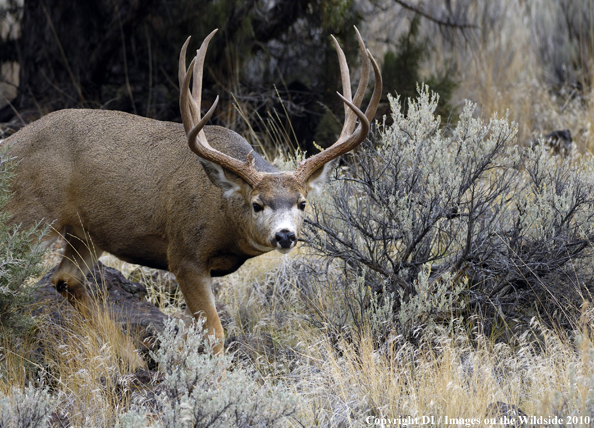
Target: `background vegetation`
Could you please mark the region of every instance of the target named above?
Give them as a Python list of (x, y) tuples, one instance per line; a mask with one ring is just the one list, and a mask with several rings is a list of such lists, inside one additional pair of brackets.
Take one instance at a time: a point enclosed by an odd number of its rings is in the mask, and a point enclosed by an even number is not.
[[(238, 130), (270, 158), (298, 145), (312, 153), (313, 143), (332, 144), (342, 109), (336, 98), (337, 64), (327, 35), (338, 34), (355, 75), (357, 60), (351, 24), (356, 23), (381, 65), (386, 87), (376, 128), (357, 153), (344, 159), (321, 196), (311, 204), (302, 246), (289, 256), (265, 255), (249, 261), (237, 272), (216, 281), (215, 288), (227, 337), (228, 357), (212, 360), (208, 345), (194, 328), (172, 323), (161, 340), (167, 345), (151, 357), (161, 366), (142, 388), (132, 380), (148, 366), (115, 338), (108, 322), (87, 323), (76, 316), (67, 330), (51, 333), (45, 318), (7, 324), (2, 337), (28, 338), (19, 342), (2, 340), (0, 383), (0, 426), (30, 422), (32, 426), (205, 426), (209, 424), (347, 427), (405, 415), (474, 418), (526, 415), (562, 417), (562, 426), (594, 416), (592, 234), (594, 230), (592, 136), (592, 62), (594, 58), (594, 6), (586, 0), (476, 2), (468, 0), (436, 2), (386, 0), (344, 1), (152, 1), (152, 7), (124, 1), (96, 2), (89, 10), (76, 1), (7, 2), (0, 58), (7, 81), (15, 61), (20, 66), (17, 95), (2, 110), (5, 134), (47, 111), (65, 107), (115, 108), (166, 120), (178, 120), (176, 74), (178, 48), (189, 33), (196, 43), (214, 27), (222, 28), (212, 46), (205, 86), (206, 105), (219, 93), (224, 99), (213, 122)], [(163, 275), (107, 256), (102, 260), (148, 286), (150, 300), (172, 315), (183, 309), (183, 300), (163, 287)], [(569, 128), (573, 139), (569, 152), (559, 155), (539, 136)], [(25, 274), (7, 285), (29, 291)], [(8, 299), (15, 315), (28, 317), (21, 303)], [(35, 255), (18, 256), (34, 265)], [(10, 22), (23, 25), (11, 33)]]
[(44, 230), (40, 228), (34, 228), (30, 230), (24, 230), (20, 228), (11, 228), (7, 224), (9, 214), (1, 211), (11, 196), (8, 190), (15, 163), (5, 151), (0, 151), (0, 334), (0, 347), (5, 347), (22, 352), (29, 351), (23, 345), (26, 338), (35, 326), (34, 320), (25, 310), (29, 305), (34, 288), (27, 284), (31, 277), (39, 275), (42, 271), (42, 257), (44, 253), (44, 249), (39, 240), (44, 234)]

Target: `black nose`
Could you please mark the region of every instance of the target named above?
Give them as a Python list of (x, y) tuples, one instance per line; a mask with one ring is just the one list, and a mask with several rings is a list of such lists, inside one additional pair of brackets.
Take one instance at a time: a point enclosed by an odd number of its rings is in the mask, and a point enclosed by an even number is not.
[(275, 238), (277, 242), (280, 246), (282, 248), (290, 248), (292, 244), (296, 241), (296, 237), (294, 233), (288, 230), (284, 229), (276, 233)]

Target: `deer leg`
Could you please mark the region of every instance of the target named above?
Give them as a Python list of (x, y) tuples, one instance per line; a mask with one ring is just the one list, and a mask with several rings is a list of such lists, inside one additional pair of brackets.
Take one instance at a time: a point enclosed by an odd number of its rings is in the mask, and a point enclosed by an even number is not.
[(78, 227), (66, 226), (62, 232), (66, 244), (61, 262), (51, 279), (52, 283), (61, 294), (74, 306), (80, 311), (84, 313), (88, 310), (90, 301), (88, 293), (85, 284), (86, 275), (95, 264), (102, 251), (94, 246), (82, 228)]
[(214, 354), (222, 354), (224, 347), (224, 331), (217, 313), (216, 309), (214, 296), (211, 285), (211, 278), (209, 274), (198, 270), (190, 269), (176, 269), (175, 274), (186, 302), (189, 312), (197, 319), (204, 317), (205, 321), (204, 327), (210, 337), (213, 335), (219, 342), (213, 347)]

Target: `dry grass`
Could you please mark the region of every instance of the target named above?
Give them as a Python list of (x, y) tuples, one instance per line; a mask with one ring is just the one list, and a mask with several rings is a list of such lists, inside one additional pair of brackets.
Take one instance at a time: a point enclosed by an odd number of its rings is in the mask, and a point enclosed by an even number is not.
[[(567, 85), (558, 86), (552, 82), (551, 69), (555, 64), (545, 62), (542, 55), (545, 32), (541, 27), (549, 22), (551, 26), (560, 18), (562, 6), (557, 2), (540, 1), (523, 4), (519, 2), (505, 1), (494, 7), (477, 6), (473, 14), (477, 22), (488, 22), (488, 12), (499, 8), (497, 21), (485, 26), (485, 31), (464, 49), (452, 52), (458, 64), (466, 64), (461, 70), (460, 85), (455, 95), (457, 103), (469, 99), (478, 104), (485, 118), (497, 113), (501, 116), (509, 112), (509, 118), (519, 123), (519, 141), (523, 143), (534, 137), (559, 129), (570, 129), (578, 150), (582, 153), (594, 149), (594, 140), (592, 119), (594, 112), (593, 87), (584, 87), (583, 92)], [(567, 34), (560, 33), (556, 42), (559, 50), (571, 49)], [(583, 80), (591, 82), (593, 76), (582, 76)], [(589, 4), (590, 11), (594, 14), (594, 4)], [(594, 46), (589, 46), (587, 50), (592, 54)]]
[(107, 311), (99, 311), (93, 320), (84, 320), (79, 316), (73, 316), (73, 322), (68, 327), (42, 324), (40, 333), (43, 338), (44, 356), (44, 364), (50, 375), (48, 382), (55, 382), (57, 389), (63, 392), (64, 406), (70, 423), (76, 426), (109, 426), (113, 424), (118, 413), (126, 405), (126, 400), (123, 396), (119, 382), (122, 376), (134, 372), (138, 369), (145, 368), (145, 364), (136, 352), (129, 336), (120, 332)]
[(48, 307), (45, 315), (40, 316), (38, 329), (32, 337), (26, 338), (17, 353), (10, 350), (6, 353), (6, 370), (0, 378), (0, 392), (8, 394), (13, 386), (19, 385), (23, 387), (31, 381), (29, 374), (31, 365), (37, 366), (38, 375), (34, 381), (41, 385), (48, 384), (60, 403), (60, 417), (74, 426), (113, 426), (118, 413), (126, 405), (126, 397), (119, 383), (122, 376), (146, 367), (145, 363), (134, 348), (129, 332), (122, 332), (114, 322), (114, 318), (105, 304), (98, 304), (93, 309), (93, 317), (85, 318), (73, 309), (68, 303), (64, 303), (58, 307)]
[(350, 426), (362, 424), (368, 416), (386, 418), (434, 416), (438, 426), (445, 425), (443, 417), (469, 419), (490, 417), (488, 406), (498, 401), (517, 406), (530, 416), (590, 416), (592, 409), (592, 378), (594, 371), (592, 364), (593, 347), (590, 336), (582, 335), (574, 342), (545, 330), (546, 346), (538, 351), (526, 339), (516, 350), (502, 344), (494, 345), (484, 338), (472, 344), (463, 332), (456, 337), (433, 337), (433, 343), (416, 348), (409, 345), (395, 346), (379, 351), (370, 346), (371, 340), (363, 339), (354, 343), (340, 342), (336, 348), (323, 339), (316, 343), (309, 339), (309, 364), (301, 371), (298, 385), (308, 398), (316, 426)]
[[(443, 417), (468, 419), (496, 417), (487, 409), (498, 401), (517, 406), (529, 416), (589, 416), (594, 398), (594, 346), (592, 339), (594, 314), (589, 305), (584, 305), (581, 323), (572, 334), (546, 329), (535, 319), (530, 330), (517, 339), (517, 345), (496, 344), (489, 338), (470, 334), (460, 325), (455, 334), (428, 337), (417, 347), (396, 339), (379, 350), (372, 346), (371, 335), (332, 342), (319, 330), (306, 322), (307, 310), (298, 300), (299, 290), (290, 273), (292, 262), (307, 255), (302, 252), (290, 256), (268, 255), (251, 260), (236, 273), (223, 279), (219, 285), (218, 298), (225, 306), (230, 318), (227, 335), (258, 335), (263, 333), (272, 334), (277, 348), (290, 348), (293, 352), (291, 365), (277, 355), (270, 355), (265, 348), (250, 364), (262, 375), (285, 382), (298, 393), (306, 404), (298, 420), (306, 426), (365, 426), (368, 417), (388, 418), (434, 416), (440, 426), (445, 425)], [(327, 290), (317, 290), (317, 301), (332, 299)]]

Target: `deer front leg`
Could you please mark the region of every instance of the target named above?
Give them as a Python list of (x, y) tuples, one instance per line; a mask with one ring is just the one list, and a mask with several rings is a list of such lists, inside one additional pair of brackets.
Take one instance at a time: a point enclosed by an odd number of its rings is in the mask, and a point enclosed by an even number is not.
[(217, 340), (217, 344), (213, 348), (215, 354), (222, 354), (224, 347), (224, 331), (217, 313), (215, 304), (214, 295), (212, 291), (210, 274), (205, 270), (186, 267), (174, 270), (177, 279), (186, 302), (189, 311), (197, 320), (201, 317), (205, 317), (205, 329), (210, 337), (214, 335)]

